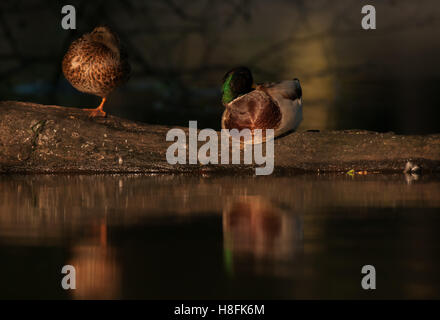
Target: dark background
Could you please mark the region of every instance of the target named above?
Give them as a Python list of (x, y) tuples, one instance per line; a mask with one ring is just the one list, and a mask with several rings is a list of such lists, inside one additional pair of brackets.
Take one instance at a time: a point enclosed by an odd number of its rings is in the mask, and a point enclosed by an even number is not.
[[(129, 82), (110, 96), (105, 110), (112, 114), (141, 121), (171, 125), (188, 125), (188, 120), (199, 120), (199, 127), (219, 128), (221, 115), (220, 88), (222, 76), (229, 69), (238, 65), (245, 65), (253, 69), (256, 82), (300, 78), (303, 88), (304, 100), (304, 121), (298, 130), (317, 129), (364, 129), (412, 134), (439, 132), (439, 102), (440, 5), (437, 0), (404, 1), (302, 0), (209, 0), (182, 1), (178, 0), (150, 1), (123, 0), (89, 1), (46, 1), (2, 0), (0, 4), (0, 100), (31, 101), (46, 104), (85, 107), (97, 106), (100, 99), (77, 91), (66, 81), (61, 71), (61, 60), (71, 41), (100, 24), (106, 23), (115, 29), (128, 49), (133, 72)], [(377, 30), (363, 30), (361, 26), (361, 7), (367, 4), (375, 5), (377, 13)], [(77, 30), (62, 30), (61, 25), (61, 7), (67, 4), (75, 5), (77, 15)]]

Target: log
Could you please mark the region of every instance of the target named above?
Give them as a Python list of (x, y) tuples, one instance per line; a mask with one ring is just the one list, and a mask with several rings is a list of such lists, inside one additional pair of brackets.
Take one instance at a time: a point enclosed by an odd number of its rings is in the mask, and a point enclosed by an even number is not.
[[(110, 115), (105, 118), (89, 119), (87, 113), (81, 109), (37, 104), (27, 102), (5, 101), (0, 103), (0, 173), (179, 173), (202, 174), (218, 173), (233, 174), (255, 174), (255, 165), (204, 165), (200, 164), (172, 165), (166, 161), (166, 149), (174, 142), (165, 141), (166, 133), (173, 127), (147, 124), (123, 119)], [(342, 131), (294, 132), (275, 140), (275, 173), (288, 174), (302, 172), (346, 172), (350, 171), (374, 173), (403, 172), (409, 161), (424, 173), (440, 172), (440, 134), (422, 135), (398, 135), (392, 132), (382, 133), (360, 130), (344, 130)], [(187, 133), (189, 128), (182, 128)]]

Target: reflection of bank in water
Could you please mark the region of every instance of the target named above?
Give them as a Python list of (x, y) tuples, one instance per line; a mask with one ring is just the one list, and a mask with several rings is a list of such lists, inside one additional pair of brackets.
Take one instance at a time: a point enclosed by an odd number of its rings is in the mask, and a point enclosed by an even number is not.
[(241, 269), (251, 267), (253, 272), (260, 273), (267, 273), (281, 276), (290, 272), (292, 264), (298, 259), (302, 249), (302, 217), (286, 208), (261, 196), (244, 196), (229, 200), (223, 210), (224, 260), (227, 271), (231, 274), (249, 271)]

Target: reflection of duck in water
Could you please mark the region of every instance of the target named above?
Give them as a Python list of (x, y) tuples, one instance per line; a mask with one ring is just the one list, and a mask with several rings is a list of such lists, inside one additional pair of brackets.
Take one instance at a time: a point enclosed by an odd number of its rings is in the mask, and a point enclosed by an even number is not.
[(226, 260), (233, 258), (232, 257), (250, 258), (275, 262), (289, 261), (293, 259), (300, 244), (302, 237), (301, 223), (298, 216), (284, 209), (272, 202), (260, 196), (244, 196), (229, 202), (224, 208), (223, 213), (223, 222), (224, 244), (227, 256)]
[(73, 255), (68, 264), (74, 266), (76, 271), (76, 289), (71, 291), (75, 299), (112, 299), (118, 297), (120, 282), (120, 271), (116, 261), (114, 249), (108, 246), (107, 241), (107, 222), (103, 219), (96, 224), (93, 224), (89, 235), (79, 243), (74, 245), (72, 249)]

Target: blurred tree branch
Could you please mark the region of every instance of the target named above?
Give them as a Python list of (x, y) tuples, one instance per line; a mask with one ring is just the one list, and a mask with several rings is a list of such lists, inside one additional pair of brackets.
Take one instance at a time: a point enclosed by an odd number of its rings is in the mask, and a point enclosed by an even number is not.
[[(89, 31), (98, 24), (107, 23), (114, 27), (126, 44), (132, 60), (136, 66), (133, 77), (153, 77), (161, 81), (177, 83), (182, 90), (186, 90), (182, 77), (199, 78), (208, 73), (222, 73), (231, 67), (234, 62), (214, 60), (214, 55), (221, 48), (228, 45), (226, 41), (229, 34), (233, 34), (232, 28), (242, 21), (247, 22), (253, 20), (253, 9), (262, 3), (252, 0), (233, 0), (217, 1), (197, 0), (192, 2), (175, 0), (153, 1), (123, 0), (97, 1), (73, 0), (80, 22), (79, 30), (66, 32), (62, 42), (55, 47), (48, 47), (45, 52), (21, 52), (21, 30), (13, 30), (11, 24), (12, 20), (27, 16), (31, 13), (51, 13), (59, 26), (61, 4), (49, 0), (32, 2), (20, 0), (14, 1), (3, 0), (0, 6), (0, 25), (1, 37), (8, 51), (0, 53), (3, 66), (0, 70), (0, 83), (9, 81), (12, 76), (17, 77), (28, 69), (38, 65), (47, 65), (54, 64), (58, 66), (52, 74), (46, 76), (53, 87), (51, 93), (54, 97), (61, 78), (61, 59), (73, 39), (82, 33)], [(293, 18), (297, 21), (290, 35), (280, 40), (274, 40), (251, 54), (240, 64), (247, 64), (262, 74), (275, 76), (275, 72), (267, 69), (261, 62), (277, 53), (282, 53), (294, 44), (299, 46), (307, 42), (328, 38), (358, 37), (362, 32), (362, 36), (374, 36), (374, 33), (365, 33), (359, 26), (359, 21), (350, 20), (348, 13), (361, 10), (358, 3), (346, 2), (350, 5), (336, 7), (335, 1), (325, 0), (311, 2), (297, 0), (288, 3), (292, 8)], [(434, 13), (430, 15), (408, 20), (406, 16), (398, 21), (381, 26), (381, 34), (391, 33), (440, 24), (440, 17)], [(315, 11), (328, 11), (335, 9), (334, 18), (328, 26), (317, 31), (307, 18)], [(200, 39), (201, 45), (197, 52), (198, 62), (189, 64), (188, 59), (194, 55), (194, 49), (189, 42), (192, 35)], [(338, 66), (330, 65), (329, 69), (312, 73), (309, 75), (337, 72)], [(145, 50), (144, 39), (149, 39), (153, 46)], [(363, 66), (348, 66), (345, 71)], [(391, 0), (386, 3), (392, 8), (395, 4)], [(44, 33), (35, 36), (44, 37)]]

